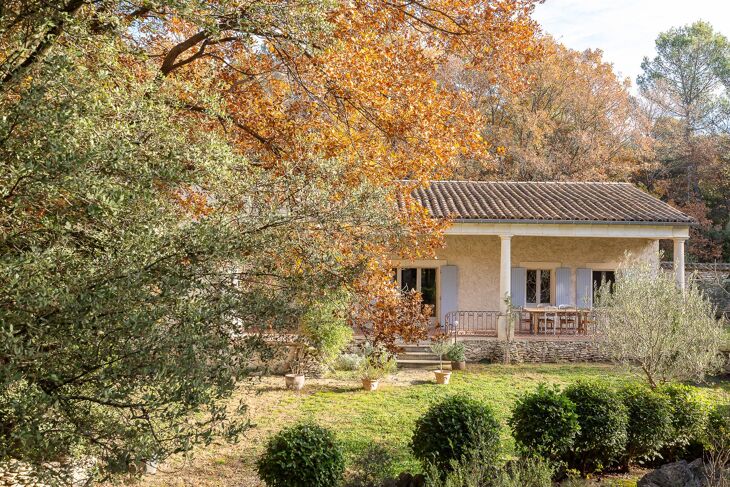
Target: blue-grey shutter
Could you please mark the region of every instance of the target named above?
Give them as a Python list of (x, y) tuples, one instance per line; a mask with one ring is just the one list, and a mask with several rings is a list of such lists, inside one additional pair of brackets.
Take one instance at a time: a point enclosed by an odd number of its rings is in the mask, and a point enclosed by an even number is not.
[(453, 265), (440, 266), (440, 325), (446, 326), (446, 314), (454, 311), (458, 311), (458, 267)]
[(592, 283), (592, 270), (590, 269), (580, 268), (576, 270), (576, 306), (580, 308), (591, 308), (593, 304), (592, 300), (593, 296)]
[(525, 294), (526, 288), (526, 269), (521, 267), (513, 267), (511, 270), (511, 289), (510, 291), (513, 307), (524, 307), (526, 298)]
[(571, 284), (571, 268), (556, 268), (556, 303), (558, 306), (563, 305), (571, 305), (572, 303), (570, 290)]

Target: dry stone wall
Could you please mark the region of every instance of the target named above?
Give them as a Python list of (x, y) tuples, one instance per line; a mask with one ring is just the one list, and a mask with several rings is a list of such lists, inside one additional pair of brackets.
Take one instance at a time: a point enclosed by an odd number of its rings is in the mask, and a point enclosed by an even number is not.
[(464, 340), (467, 361), (503, 362), (505, 355), (505, 351), (509, 346), (510, 358), (511, 363), (550, 363), (573, 362), (609, 362), (608, 357), (603, 353), (595, 342), (586, 339), (564, 340), (538, 339), (534, 338), (526, 339), (516, 338), (509, 342), (502, 340)]

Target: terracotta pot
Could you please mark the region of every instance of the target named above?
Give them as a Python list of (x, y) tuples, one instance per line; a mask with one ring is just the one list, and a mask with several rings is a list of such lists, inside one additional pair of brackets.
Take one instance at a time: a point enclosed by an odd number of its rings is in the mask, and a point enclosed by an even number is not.
[(292, 389), (299, 391), (304, 387), (305, 377), (304, 375), (286, 374), (285, 379), (286, 387)]
[(433, 372), (435, 372), (436, 380), (437, 384), (441, 384), (445, 385), (449, 383), (451, 374), (451, 371), (443, 370), (437, 370)]
[(363, 390), (370, 391), (376, 391), (379, 385), (379, 379), (366, 379), (364, 378), (360, 380), (362, 380), (362, 384)]
[(466, 368), (466, 362), (464, 361), (452, 361), (451, 364), (451, 369), (454, 370), (465, 370)]

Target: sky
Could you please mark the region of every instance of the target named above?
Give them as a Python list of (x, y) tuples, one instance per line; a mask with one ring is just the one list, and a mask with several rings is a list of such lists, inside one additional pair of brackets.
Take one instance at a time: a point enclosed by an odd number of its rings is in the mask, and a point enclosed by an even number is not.
[(654, 43), (657, 34), (672, 27), (685, 25), (698, 20), (709, 21), (716, 30), (730, 37), (730, 0), (545, 0), (545, 3), (537, 6), (533, 17), (540, 23), (545, 31), (567, 46), (574, 49), (599, 48), (604, 51), (604, 59), (614, 64), (614, 69), (624, 77), (630, 77), (635, 88), (636, 78), (641, 71), (640, 64), (644, 56), (653, 58), (655, 54)]

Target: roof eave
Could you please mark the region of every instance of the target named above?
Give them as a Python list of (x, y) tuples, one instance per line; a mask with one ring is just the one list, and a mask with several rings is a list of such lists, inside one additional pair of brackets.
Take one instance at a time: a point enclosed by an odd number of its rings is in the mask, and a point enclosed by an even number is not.
[(643, 225), (666, 226), (685, 226), (694, 227), (698, 226), (698, 222), (680, 222), (658, 221), (629, 221), (607, 220), (554, 220), (532, 219), (450, 219), (455, 223), (484, 223), (525, 224), (589, 224), (612, 225)]

